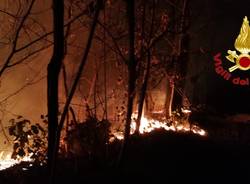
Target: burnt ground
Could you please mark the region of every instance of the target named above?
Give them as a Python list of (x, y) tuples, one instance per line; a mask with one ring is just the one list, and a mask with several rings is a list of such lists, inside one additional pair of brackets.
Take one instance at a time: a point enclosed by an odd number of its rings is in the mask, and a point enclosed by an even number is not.
[[(74, 160), (62, 160), (58, 161), (58, 166), (56, 182), (61, 184), (66, 183), (146, 183), (180, 183), (184, 181), (187, 183), (250, 183), (250, 148), (247, 141), (242, 141), (238, 139), (217, 139), (214, 133), (212, 137), (203, 137), (190, 134), (184, 134), (171, 132), (167, 132), (163, 130), (157, 130), (139, 137), (133, 136), (127, 151), (126, 156), (119, 167), (114, 167), (115, 150), (118, 150), (120, 142), (114, 143), (109, 149), (110, 157), (107, 163), (101, 162), (94, 159), (78, 158), (78, 161)], [(0, 184), (33, 184), (48, 183), (46, 179), (47, 175), (45, 168), (34, 166), (29, 168), (28, 163), (23, 163), (16, 166), (0, 172)], [(22, 170), (23, 166), (29, 169), (25, 171)]]

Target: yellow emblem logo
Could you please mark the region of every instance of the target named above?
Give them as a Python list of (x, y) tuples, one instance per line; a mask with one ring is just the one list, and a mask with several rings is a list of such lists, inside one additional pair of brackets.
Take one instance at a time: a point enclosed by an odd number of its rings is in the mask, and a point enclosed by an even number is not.
[(246, 16), (245, 16), (243, 20), (243, 21), (240, 32), (234, 43), (235, 49), (240, 52), (239, 56), (235, 50), (234, 51), (228, 50), (227, 52), (229, 55), (225, 57), (230, 61), (235, 64), (235, 65), (229, 68), (229, 72), (233, 72), (234, 70), (238, 69), (246, 71), (246, 70), (250, 69), (250, 57), (248, 53), (250, 52), (250, 31), (249, 22)]

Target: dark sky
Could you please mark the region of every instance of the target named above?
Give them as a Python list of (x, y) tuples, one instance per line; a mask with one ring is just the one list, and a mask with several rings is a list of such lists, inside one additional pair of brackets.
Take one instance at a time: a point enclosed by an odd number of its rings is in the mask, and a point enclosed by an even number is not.
[[(219, 52), (221, 52), (222, 56), (223, 67), (226, 69), (234, 65), (224, 57), (227, 55), (227, 50), (235, 50), (234, 43), (239, 33), (244, 16), (247, 16), (250, 20), (250, 1), (238, 0), (239, 1), (231, 0), (205, 0), (203, 1), (195, 0), (190, 3), (191, 12), (190, 47), (194, 52), (191, 54), (189, 67), (190, 75), (193, 73), (197, 73), (199, 78), (191, 80), (189, 94), (191, 99), (194, 104), (199, 104), (203, 103), (210, 107), (217, 112), (228, 113), (250, 113), (250, 86), (244, 86), (236, 85), (229, 81), (224, 80), (222, 77), (215, 73), (213, 56)], [(243, 79), (250, 78), (250, 70), (245, 71), (237, 70), (232, 73), (232, 77), (240, 77)], [(201, 49), (205, 52), (195, 52)]]

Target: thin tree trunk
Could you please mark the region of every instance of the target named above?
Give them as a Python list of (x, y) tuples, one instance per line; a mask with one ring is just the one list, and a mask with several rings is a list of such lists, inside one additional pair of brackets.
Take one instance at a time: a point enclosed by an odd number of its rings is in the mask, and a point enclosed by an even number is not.
[(52, 57), (50, 63), (48, 64), (47, 71), (48, 72), (47, 79), (47, 88), (48, 122), (48, 154), (47, 152), (48, 158), (48, 166), (50, 172), (52, 170), (53, 152), (53, 151), (55, 147), (56, 133), (58, 124), (58, 84), (60, 69), (62, 64), (62, 62), (64, 55), (64, 2), (63, 0), (57, 1), (59, 0), (53, 0), (53, 15), (54, 37), (54, 48)]
[[(63, 80), (63, 84), (65, 93), (65, 97), (67, 100), (68, 93), (67, 78), (67, 76), (66, 67), (64, 63), (62, 63), (62, 68)], [(66, 118), (65, 134), (65, 137), (68, 137), (69, 131), (69, 123), (70, 125), (69, 119), (70, 121), (69, 117), (69, 113), (67, 113)], [(67, 140), (65, 143), (65, 150), (66, 156), (69, 152), (68, 153), (69, 148), (69, 145)], [(65, 58), (67, 51), (67, 46), (65, 46), (65, 54), (64, 57)], [(65, 45), (67, 44), (66, 40), (65, 42)]]
[[(67, 73), (65, 64), (63, 61), (62, 66), (63, 83), (65, 94), (65, 99), (67, 99), (69, 91), (68, 89), (67, 80)], [(69, 36), (70, 35), (71, 27), (72, 24), (68, 24), (66, 28), (65, 35), (64, 44), (65, 42), (64, 47), (64, 59), (68, 53), (68, 43), (67, 45)], [(69, 131), (69, 113), (67, 113), (66, 118), (66, 123), (65, 132), (67, 138)], [(72, 2), (73, 4), (72, 0), (70, 0), (70, 4), (71, 3), (69, 7), (68, 8), (67, 12), (68, 16), (68, 19), (71, 19), (72, 17)], [(68, 153), (68, 146), (69, 146), (67, 142), (66, 144), (66, 153)]]
[[(147, 62), (146, 71), (144, 75), (143, 76), (143, 81), (142, 86), (140, 92), (139, 102), (138, 107), (138, 114), (136, 122), (136, 127), (135, 134), (137, 134), (138, 136), (139, 132), (140, 124), (143, 111), (144, 102), (146, 95), (147, 87), (150, 73), (151, 57), (150, 49), (147, 49)], [(142, 42), (146, 41), (145, 40), (145, 32), (144, 28), (146, 11), (146, 2), (144, 2), (143, 6), (143, 10), (142, 33)], [(151, 22), (151, 26), (149, 35), (149, 39), (151, 39), (153, 33), (155, 16), (155, 1), (153, 1), (153, 10)], [(143, 47), (143, 43), (142, 45), (141, 50), (141, 56), (143, 55), (143, 51), (144, 51)]]
[[(66, 67), (64, 63), (62, 63), (62, 68), (63, 80), (63, 84), (65, 93), (65, 97), (67, 100), (68, 94), (68, 89), (67, 80), (67, 76)], [(66, 123), (66, 131), (65, 129), (66, 135), (68, 134), (69, 126), (69, 115), (67, 112)], [(68, 49), (65, 49), (65, 55), (67, 51), (66, 50)], [(65, 44), (67, 44), (66, 42), (65, 40)]]
[[(142, 57), (145, 47), (144, 49), (145, 35), (145, 24), (146, 6), (146, 1), (144, 1), (142, 7), (142, 14), (141, 31), (141, 43), (140, 54)], [(139, 100), (138, 105), (138, 113), (136, 121), (136, 125), (135, 134), (139, 135), (139, 131), (141, 118), (143, 106), (143, 102), (140, 101), (145, 99), (142, 99), (142, 93), (143, 83), (140, 92)], [(143, 58), (138, 64), (138, 74), (139, 76), (141, 72), (143, 73), (143, 77), (142, 81), (144, 84), (145, 72), (142, 66)]]
[(53, 166), (52, 169), (52, 173), (56, 172), (55, 171), (55, 167), (57, 158), (57, 154), (59, 149), (60, 140), (61, 132), (70, 104), (75, 92), (76, 88), (81, 76), (83, 70), (86, 63), (91, 46), (94, 35), (97, 22), (99, 15), (100, 10), (102, 7), (102, 0), (98, 0), (97, 2), (96, 9), (94, 16), (93, 21), (87, 42), (86, 48), (85, 48), (81, 62), (77, 73), (68, 97), (65, 104), (60, 121), (58, 125), (58, 128), (56, 132), (55, 143), (53, 151), (53, 158), (52, 156), (53, 162), (52, 161)]
[(96, 96), (98, 85), (97, 86), (98, 80), (98, 69), (97, 62), (95, 59), (95, 78), (96, 78), (94, 86), (94, 92), (93, 96), (94, 106), (94, 114), (96, 118), (97, 116), (97, 97)]
[[(181, 33), (176, 35), (176, 39), (175, 41), (177, 49), (176, 50), (175, 58), (176, 65), (175, 72), (178, 73), (179, 77), (183, 79), (184, 78), (186, 74), (187, 64), (187, 52), (185, 53), (183, 53), (184, 50), (188, 50), (188, 41), (187, 37), (186, 30), (185, 26), (188, 7), (189, 0), (183, 0), (181, 4), (181, 11), (179, 16), (181, 16), (180, 21), (178, 24), (176, 22), (176, 32), (177, 32)], [(178, 94), (179, 93), (174, 93), (174, 100), (172, 105), (175, 109), (181, 107), (179, 106), (184, 104), (183, 103), (184, 95)], [(180, 85), (177, 85), (182, 88), (184, 87), (184, 84)], [(181, 80), (184, 82), (185, 82), (185, 80)]]
[[(108, 109), (107, 105), (108, 107), (107, 100), (107, 67), (106, 52), (106, 32), (104, 28), (103, 29), (103, 41), (104, 39), (103, 46), (103, 52), (104, 68), (104, 99), (105, 109), (103, 118), (104, 117), (107, 121), (108, 117)], [(103, 15), (103, 24), (105, 28), (106, 25), (106, 13), (104, 8)]]
[[(103, 52), (104, 68), (104, 95), (105, 109), (103, 117), (105, 117), (102, 119), (108, 120), (108, 109), (107, 92), (107, 66), (106, 51), (106, 32), (104, 28), (103, 27), (103, 38), (104, 42), (103, 43)], [(108, 143), (109, 139), (107, 123), (105, 123), (106, 127), (105, 125), (105, 154), (104, 152), (105, 157), (105, 161), (107, 160), (108, 156)], [(103, 15), (103, 24), (105, 28), (106, 25), (106, 13), (105, 8), (104, 6)]]
[(171, 77), (168, 81), (167, 88), (169, 93), (167, 95), (166, 93), (165, 107), (166, 111), (165, 114), (166, 112), (166, 117), (167, 119), (171, 118), (172, 114), (172, 107), (174, 95), (175, 86), (174, 88), (174, 82), (172, 78)]
[(130, 132), (131, 118), (132, 113), (133, 109), (133, 104), (135, 92), (136, 74), (136, 63), (134, 51), (135, 51), (134, 46), (135, 35), (134, 34), (135, 21), (134, 10), (134, 1), (132, 0), (127, 0), (127, 15), (128, 19), (129, 39), (129, 52), (128, 71), (128, 89), (127, 96), (128, 94), (127, 105), (127, 112), (125, 125), (124, 138), (123, 144), (119, 156), (118, 164), (121, 162), (124, 155), (124, 151), (126, 150), (128, 144)]
[(150, 51), (148, 51), (147, 61), (147, 65), (145, 74), (143, 79), (143, 83), (140, 91), (141, 92), (139, 100), (138, 111), (138, 116), (136, 122), (136, 129), (135, 133), (138, 134), (139, 134), (140, 123), (142, 115), (144, 103), (144, 101), (146, 94), (148, 82), (149, 77), (150, 73), (151, 56)]
[[(183, 99), (181, 98), (184, 98), (177, 95), (180, 95), (175, 93), (175, 77), (176, 73), (179, 75), (183, 75), (183, 71), (180, 70), (181, 67), (186, 69), (186, 67), (182, 67), (186, 64), (181, 61), (181, 63), (180, 63), (182, 51), (188, 48), (183, 48), (183, 42), (184, 34), (186, 30), (184, 29), (185, 25), (185, 20), (187, 13), (187, 9), (189, 0), (183, 0), (183, 3), (181, 9), (181, 16), (180, 23), (178, 24), (176, 20), (175, 27), (176, 34), (175, 37), (175, 42), (176, 48), (172, 54), (173, 56), (174, 67), (173, 70), (173, 76), (169, 76), (169, 84), (167, 85), (167, 89), (169, 92), (169, 96), (166, 96), (165, 107), (166, 114), (166, 118), (170, 118), (172, 115), (172, 108), (176, 108), (179, 106), (178, 105), (182, 104)], [(175, 10), (173, 15), (177, 20), (177, 10)]]

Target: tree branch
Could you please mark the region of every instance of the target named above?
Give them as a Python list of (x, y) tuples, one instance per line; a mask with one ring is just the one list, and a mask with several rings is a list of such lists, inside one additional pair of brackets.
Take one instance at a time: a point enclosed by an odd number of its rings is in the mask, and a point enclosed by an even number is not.
[(16, 51), (17, 44), (20, 33), (21, 30), (25, 22), (29, 15), (34, 4), (35, 0), (32, 0), (27, 11), (21, 20), (21, 21), (16, 31), (16, 33), (13, 40), (12, 45), (12, 49), (8, 57), (3, 66), (0, 70), (0, 77), (1, 77), (3, 73), (8, 66), (8, 65), (10, 62)]
[[(29, 8), (23, 17), (21, 22), (18, 27), (14, 40), (12, 44), (13, 46), (11, 51), (3, 66), (0, 70), (0, 78), (2, 75), (8, 67), (8, 66), (12, 59), (15, 54), (22, 51), (27, 48), (32, 46), (34, 44), (50, 35), (54, 33), (54, 31), (52, 31), (48, 32), (33, 40), (25, 45), (21, 46), (22, 47), (17, 48), (17, 43), (20, 32), (25, 21), (30, 13), (31, 10), (34, 2), (36, 1), (34, 0), (32, 0), (31, 4), (30, 4)], [(93, 5), (91, 1), (86, 8), (80, 13), (68, 21), (64, 26), (65, 27), (66, 27), (71, 24), (77, 20), (81, 17), (85, 15), (89, 14), (89, 6)]]

